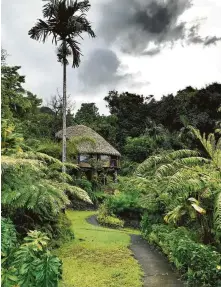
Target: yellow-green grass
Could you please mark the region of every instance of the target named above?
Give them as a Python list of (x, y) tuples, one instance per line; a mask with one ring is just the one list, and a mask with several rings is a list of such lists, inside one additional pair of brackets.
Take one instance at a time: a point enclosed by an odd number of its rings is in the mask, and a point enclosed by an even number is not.
[(138, 233), (138, 231), (127, 229), (115, 230), (102, 227), (94, 226), (86, 222), (86, 219), (90, 216), (94, 214), (94, 212), (84, 211), (66, 211), (68, 218), (72, 221), (72, 226), (75, 236), (74, 240), (65, 244), (54, 252), (63, 260), (63, 279), (60, 286), (65, 287), (138, 287), (142, 287), (142, 276), (143, 274), (138, 263), (134, 258), (129, 248), (130, 240), (129, 233)]

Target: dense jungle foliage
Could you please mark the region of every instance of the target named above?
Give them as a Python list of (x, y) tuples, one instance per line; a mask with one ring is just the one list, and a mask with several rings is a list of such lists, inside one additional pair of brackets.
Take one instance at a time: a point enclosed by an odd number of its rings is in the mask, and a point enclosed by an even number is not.
[(181, 273), (189, 286), (221, 286), (221, 140), (220, 136), (221, 114), (221, 84), (215, 83), (199, 89), (188, 87), (172, 95), (163, 96), (158, 102), (152, 95), (147, 97), (127, 92), (110, 91), (104, 99), (109, 109), (109, 115), (100, 115), (95, 103), (84, 103), (78, 111), (74, 112), (70, 104), (67, 108), (67, 126), (81, 124), (91, 127), (120, 151), (122, 155), (120, 175), (118, 184), (114, 184), (109, 178), (106, 186), (102, 186), (102, 181), (95, 177), (90, 183), (83, 174), (81, 180), (76, 176), (79, 170), (72, 160), (77, 153), (76, 142), (72, 141), (68, 144), (67, 153), (66, 173), (61, 173), (61, 143), (55, 140), (55, 133), (62, 128), (62, 100), (59, 94), (55, 95), (47, 106), (43, 106), (41, 97), (24, 89), (25, 76), (21, 75), (19, 66), (8, 66), (4, 51), (2, 51), (1, 81), (2, 105), (2, 231), (2, 286), (57, 286), (62, 273), (62, 264), (59, 258), (52, 254), (51, 250), (74, 238), (68, 219), (62, 211), (67, 205), (73, 208), (99, 208), (98, 220), (103, 225), (120, 228), (126, 225), (141, 226), (143, 236), (152, 244), (158, 247), (167, 255), (169, 260)]

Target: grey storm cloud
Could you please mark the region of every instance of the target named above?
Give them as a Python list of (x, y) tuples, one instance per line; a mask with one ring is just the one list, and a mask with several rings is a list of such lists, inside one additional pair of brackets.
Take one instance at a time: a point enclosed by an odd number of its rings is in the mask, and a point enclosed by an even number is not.
[(142, 55), (153, 56), (154, 56), (160, 53), (161, 52), (161, 48), (159, 47), (155, 47), (157, 48), (153, 48), (143, 52)]
[[(213, 44), (221, 40), (221, 38), (214, 36), (209, 36), (202, 38), (198, 33), (200, 24), (198, 23), (189, 28), (187, 23), (183, 21), (180, 21), (180, 16), (192, 6), (192, 0), (120, 0), (122, 1), (114, 0), (107, 2), (101, 6), (101, 15), (102, 15), (98, 29), (98, 35), (102, 37), (109, 44), (114, 44), (119, 47), (124, 52), (130, 54), (139, 55), (154, 56), (159, 53), (167, 44), (173, 44), (179, 40), (188, 44), (202, 44), (206, 46)], [(150, 50), (148, 47), (151, 42), (157, 47)]]
[[(145, 54), (145, 50), (148, 48), (148, 44), (151, 42), (159, 46), (166, 42), (173, 42), (179, 39), (183, 39), (185, 36), (185, 22), (179, 22), (179, 18), (185, 11), (191, 7), (191, 0), (169, 0), (165, 1), (139, 0), (113, 0), (104, 4), (101, 9), (102, 15), (100, 26), (98, 32), (108, 43), (114, 43), (121, 46), (121, 51), (134, 54)], [(149, 53), (149, 55), (155, 55), (159, 48), (158, 49)]]
[(217, 42), (221, 41), (221, 37), (213, 36), (209, 36), (203, 37), (199, 35), (199, 30), (200, 26), (199, 23), (194, 24), (189, 30), (189, 33), (187, 42), (190, 44), (201, 44), (205, 46), (209, 46), (213, 44), (215, 45)]
[(204, 45), (207, 46), (214, 44), (216, 44), (216, 42), (221, 41), (221, 37), (212, 36), (208, 36), (204, 38)]
[(136, 81), (136, 74), (126, 73), (119, 72), (123, 70), (121, 62), (114, 51), (106, 48), (100, 49), (102, 48), (97, 48), (92, 51), (85, 60), (82, 64), (79, 70), (78, 77), (82, 82), (85, 90), (95, 89), (99, 87), (108, 87), (111, 89), (115, 88), (119, 84), (126, 82), (129, 87), (132, 82), (134, 87), (140, 85), (138, 86), (149, 84), (148, 82), (142, 83)]
[(100, 85), (106, 85), (116, 84), (119, 82), (131, 76), (129, 74), (119, 75), (118, 70), (120, 67), (121, 63), (119, 59), (116, 54), (112, 51), (108, 49), (101, 49), (97, 48), (99, 49), (94, 49), (87, 59), (83, 63), (79, 70), (79, 79), (83, 81), (86, 86), (92, 87), (96, 87)]

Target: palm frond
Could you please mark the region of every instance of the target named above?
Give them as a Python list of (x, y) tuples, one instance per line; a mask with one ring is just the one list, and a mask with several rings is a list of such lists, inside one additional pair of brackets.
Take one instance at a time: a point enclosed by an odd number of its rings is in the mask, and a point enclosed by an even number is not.
[(43, 17), (45, 18), (49, 18), (49, 19), (54, 15), (55, 9), (55, 8), (58, 4), (59, 0), (44, 0), (42, 1), (47, 2), (43, 7)]
[(79, 42), (78, 42), (72, 38), (70, 37), (69, 36), (66, 40), (67, 46), (70, 50), (71, 48), (73, 60), (72, 63), (72, 65), (75, 69), (75, 67), (79, 67), (81, 59), (80, 61), (80, 58), (81, 54), (82, 56), (79, 44)]
[(69, 61), (68, 63), (67, 57), (71, 55), (72, 54), (72, 50), (67, 46), (65, 41), (63, 41), (60, 46), (59, 46), (57, 50), (57, 54), (58, 62), (60, 62), (60, 63), (68, 65)]
[(29, 30), (28, 35), (33, 39), (38, 41), (42, 41), (44, 43), (49, 35), (53, 33), (52, 29), (50, 29), (50, 27), (47, 22), (44, 21), (40, 19), (38, 19), (38, 22)]
[(70, 9), (69, 7), (70, 10), (72, 7), (73, 11), (72, 9), (72, 13), (77, 13), (75, 12), (81, 11), (83, 13), (89, 11), (89, 10), (91, 6), (88, 0), (80, 1), (78, 1), (74, 0), (76, 1), (69, 0), (68, 3), (69, 1), (69, 5)]

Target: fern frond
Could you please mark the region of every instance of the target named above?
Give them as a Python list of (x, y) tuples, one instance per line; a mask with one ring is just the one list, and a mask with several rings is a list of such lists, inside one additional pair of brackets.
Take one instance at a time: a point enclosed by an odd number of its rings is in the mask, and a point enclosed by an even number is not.
[(178, 205), (178, 206), (173, 209), (173, 210), (169, 212), (165, 215), (164, 219), (166, 223), (171, 223), (176, 224), (181, 217), (186, 214), (187, 211), (185, 209), (182, 205)]
[(194, 150), (182, 149), (180, 150), (174, 151), (169, 154), (170, 155), (168, 156), (174, 160), (183, 158), (194, 157), (199, 155), (199, 152)]
[(214, 134), (210, 133), (206, 139), (206, 137), (205, 133), (202, 135), (201, 135), (199, 130), (196, 129), (191, 126), (189, 126), (190, 129), (194, 134), (200, 141), (206, 151), (215, 165), (220, 169), (221, 169), (221, 138), (219, 138), (216, 142), (216, 138)]
[(77, 169), (79, 169), (79, 166), (77, 164), (69, 163), (71, 162), (67, 162), (63, 164), (68, 168)]
[(29, 168), (39, 172), (41, 164), (38, 160), (30, 159), (25, 159), (16, 157), (8, 156), (2, 156), (1, 159), (1, 164), (2, 172), (3, 174), (4, 170), (11, 168), (26, 166), (31, 167)]
[(48, 181), (51, 185), (60, 190), (67, 191), (74, 195), (78, 198), (88, 203), (92, 204), (92, 202), (86, 191), (78, 187), (70, 185), (71, 184), (65, 183), (61, 183), (53, 181)]
[(214, 216), (214, 223), (215, 229), (217, 234), (221, 235), (221, 191), (220, 191), (217, 196), (215, 203)]
[(174, 165), (174, 160), (178, 161), (184, 158), (192, 157), (196, 157), (198, 154), (198, 152), (190, 150), (184, 149), (182, 150), (181, 150), (170, 152), (168, 154), (168, 152), (162, 155), (157, 155), (149, 157), (149, 158), (139, 165), (135, 172), (135, 175), (142, 176), (153, 175), (158, 168), (162, 165), (165, 165), (173, 163)]
[(25, 152), (21, 154), (17, 157), (21, 158), (32, 159), (40, 160), (45, 162), (54, 163), (60, 164), (60, 166), (62, 166), (62, 162), (55, 158), (46, 154), (38, 152)]

